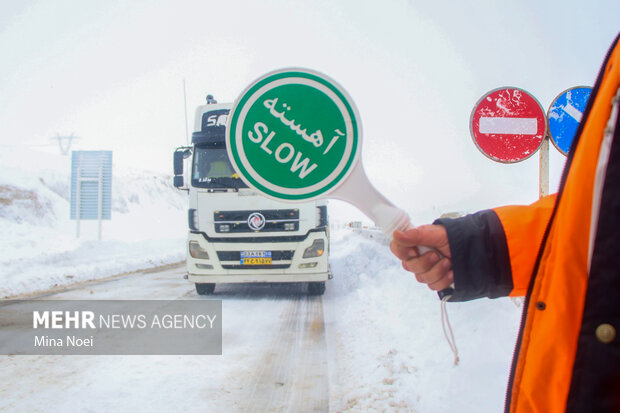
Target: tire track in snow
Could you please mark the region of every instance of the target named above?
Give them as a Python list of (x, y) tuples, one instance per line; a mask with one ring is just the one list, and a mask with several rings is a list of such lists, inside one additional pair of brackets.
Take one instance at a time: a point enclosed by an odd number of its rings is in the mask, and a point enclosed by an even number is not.
[(328, 382), (327, 353), (323, 313), (322, 297), (299, 295), (289, 302), (286, 309), (281, 316), (280, 328), (276, 332), (266, 353), (259, 358), (259, 365), (248, 389), (247, 402), (244, 411), (249, 412), (328, 412), (329, 389)]

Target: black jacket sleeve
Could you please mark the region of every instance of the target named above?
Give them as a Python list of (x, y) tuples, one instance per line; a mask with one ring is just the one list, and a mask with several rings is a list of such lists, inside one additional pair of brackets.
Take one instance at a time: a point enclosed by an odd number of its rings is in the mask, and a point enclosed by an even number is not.
[(465, 301), (484, 297), (495, 298), (508, 295), (513, 287), (512, 277), (506, 238), (500, 219), (493, 210), (484, 210), (473, 214), (455, 219), (438, 219), (433, 223), (444, 226), (447, 231), (452, 258), (452, 268), (454, 272), (455, 282), (454, 293), (450, 301)]

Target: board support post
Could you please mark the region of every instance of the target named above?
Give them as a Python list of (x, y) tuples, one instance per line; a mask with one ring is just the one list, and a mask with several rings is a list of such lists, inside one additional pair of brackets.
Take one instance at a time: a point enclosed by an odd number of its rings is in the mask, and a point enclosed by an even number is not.
[(539, 199), (544, 197), (549, 194), (549, 137), (547, 133), (544, 138), (540, 148), (539, 155)]

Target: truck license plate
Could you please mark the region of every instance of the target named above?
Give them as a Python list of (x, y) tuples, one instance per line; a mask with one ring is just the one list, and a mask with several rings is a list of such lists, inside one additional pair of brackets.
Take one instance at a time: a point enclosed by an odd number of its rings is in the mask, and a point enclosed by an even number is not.
[(241, 265), (272, 265), (272, 256), (271, 251), (241, 251), (240, 257), (240, 261)]

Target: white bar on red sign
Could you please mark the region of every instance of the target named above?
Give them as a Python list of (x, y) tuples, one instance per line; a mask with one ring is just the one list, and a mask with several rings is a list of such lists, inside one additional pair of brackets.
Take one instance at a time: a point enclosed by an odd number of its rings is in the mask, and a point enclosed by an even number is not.
[(536, 118), (511, 118), (489, 117), (481, 117), (479, 123), (479, 132), (487, 134), (503, 134), (536, 135), (538, 130), (537, 126), (538, 122)]

